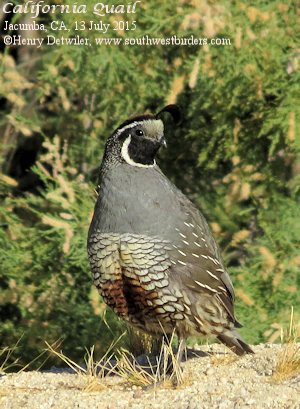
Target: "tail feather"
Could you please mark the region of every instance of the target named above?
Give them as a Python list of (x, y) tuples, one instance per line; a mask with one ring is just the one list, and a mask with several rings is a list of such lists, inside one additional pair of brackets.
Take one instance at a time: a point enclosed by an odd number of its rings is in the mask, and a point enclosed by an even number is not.
[(228, 347), (236, 354), (240, 356), (250, 353), (250, 354), (254, 354), (254, 352), (250, 347), (242, 338), (238, 333), (237, 331), (231, 331), (230, 333), (224, 334), (224, 333), (218, 336), (218, 339), (224, 344)]

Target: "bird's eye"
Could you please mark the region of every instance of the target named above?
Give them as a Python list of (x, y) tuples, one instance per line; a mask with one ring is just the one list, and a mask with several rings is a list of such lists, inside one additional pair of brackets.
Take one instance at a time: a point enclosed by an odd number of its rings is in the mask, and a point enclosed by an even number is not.
[(144, 133), (141, 129), (137, 129), (136, 131), (136, 135), (139, 136), (143, 136), (144, 134)]

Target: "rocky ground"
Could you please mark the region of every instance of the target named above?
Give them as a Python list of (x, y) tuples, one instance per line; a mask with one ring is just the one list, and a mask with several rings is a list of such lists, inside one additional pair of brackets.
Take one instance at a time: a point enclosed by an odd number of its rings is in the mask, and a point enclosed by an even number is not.
[(113, 409), (121, 408), (198, 409), (213, 408), (225, 409), (229, 408), (244, 409), (252, 408), (261, 409), (265, 408), (300, 409), (300, 375), (284, 380), (274, 382), (274, 372), (283, 347), (279, 345), (271, 345), (267, 344), (254, 347), (255, 355), (248, 355), (237, 359), (230, 353), (225, 353), (224, 347), (220, 345), (202, 347), (209, 355), (202, 357), (192, 358), (183, 364), (183, 384), (176, 388), (169, 384), (161, 385), (144, 389), (119, 376), (111, 376), (98, 380), (92, 379), (85, 375), (55, 370), (48, 372), (22, 372), (18, 374), (8, 374), (0, 377), (0, 409), (22, 408), (39, 409), (57, 408), (61, 409), (78, 408), (86, 409), (90, 408)]

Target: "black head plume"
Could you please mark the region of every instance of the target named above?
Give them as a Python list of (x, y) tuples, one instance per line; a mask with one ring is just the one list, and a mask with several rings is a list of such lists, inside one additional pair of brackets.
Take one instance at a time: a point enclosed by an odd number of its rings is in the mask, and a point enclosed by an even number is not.
[(181, 110), (179, 106), (175, 104), (171, 104), (166, 106), (154, 116), (158, 119), (159, 119), (159, 117), (162, 113), (167, 112), (171, 115), (175, 123), (175, 124), (179, 124), (181, 121), (182, 117)]

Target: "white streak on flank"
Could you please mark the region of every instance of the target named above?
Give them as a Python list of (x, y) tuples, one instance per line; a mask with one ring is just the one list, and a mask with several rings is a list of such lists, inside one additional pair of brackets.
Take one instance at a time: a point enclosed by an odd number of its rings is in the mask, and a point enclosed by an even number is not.
[(211, 272), (208, 270), (205, 271), (210, 275), (210, 276), (219, 281), (219, 278)]
[(144, 168), (151, 168), (155, 166), (156, 164), (155, 160), (154, 159), (154, 163), (150, 165), (147, 165), (135, 162), (135, 161), (130, 158), (128, 150), (131, 140), (131, 135), (129, 135), (124, 142), (122, 146), (121, 153), (122, 156), (126, 163), (132, 166), (134, 166)]
[(172, 260), (171, 259), (171, 263), (175, 265), (176, 265), (176, 262)]
[(203, 322), (198, 318), (195, 316), (194, 317), (195, 321), (201, 326), (204, 326)]
[(207, 286), (205, 285), (200, 282), (195, 280), (195, 283), (200, 286), (204, 288)]
[(198, 255), (194, 253), (192, 253), (193, 256), (197, 258), (199, 258), (199, 255)]
[(219, 264), (218, 260), (212, 257), (208, 256), (208, 258), (212, 261), (213, 261), (214, 264), (218, 265)]
[(181, 237), (185, 238), (186, 240), (186, 236), (182, 233), (179, 233)]
[(177, 228), (174, 229), (178, 232), (179, 232), (179, 229)]
[(182, 252), (184, 251), (178, 250), (178, 252), (184, 256), (186, 256), (186, 253)]
[(205, 238), (201, 238), (202, 241), (206, 242)]
[(188, 245), (189, 247), (189, 242), (188, 242), (184, 240), (182, 240), (184, 244)]
[(224, 287), (220, 286), (218, 286), (219, 289), (226, 293), (226, 289)]
[(182, 262), (184, 261), (178, 260), (178, 264), (179, 263), (185, 266), (186, 266), (186, 263)]
[(201, 247), (201, 246), (198, 242), (194, 242), (195, 245), (199, 247)]
[(189, 223), (185, 222), (183, 223), (188, 227), (190, 227)]
[(195, 283), (199, 285), (199, 286), (207, 289), (213, 292), (217, 293), (218, 291), (212, 288), (207, 285), (202, 283), (195, 280)]
[(191, 223), (189, 223), (190, 227), (194, 228), (195, 226)]
[(176, 249), (179, 248), (177, 246), (173, 244), (172, 246)]
[(220, 268), (217, 268), (216, 271), (219, 271), (224, 273), (225, 272), (224, 269)]
[(201, 254), (201, 258), (202, 257), (206, 259), (208, 259), (208, 256)]
[(194, 232), (192, 233), (196, 238), (200, 237), (195, 233)]

